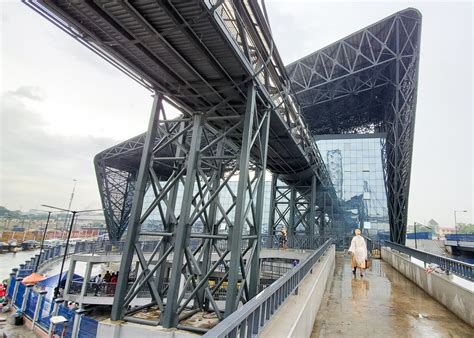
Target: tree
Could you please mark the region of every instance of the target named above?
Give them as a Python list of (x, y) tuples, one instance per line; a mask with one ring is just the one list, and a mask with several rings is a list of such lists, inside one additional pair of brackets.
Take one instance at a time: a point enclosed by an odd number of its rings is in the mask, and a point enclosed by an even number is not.
[(474, 233), (474, 224), (472, 224), (458, 223), (458, 233)]

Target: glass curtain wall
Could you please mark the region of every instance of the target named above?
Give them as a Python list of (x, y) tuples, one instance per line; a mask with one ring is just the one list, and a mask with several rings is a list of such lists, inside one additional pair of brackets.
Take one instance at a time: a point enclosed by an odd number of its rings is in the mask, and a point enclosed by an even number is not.
[(346, 211), (346, 219), (354, 229), (358, 227), (366, 229), (368, 233), (372, 234), (382, 231), (389, 231), (389, 225), (386, 191), (385, 187), (382, 160), (382, 142), (384, 138), (384, 134), (347, 135), (326, 135), (317, 137), (316, 142), (322, 156), (331, 176), (338, 197), (343, 201)]

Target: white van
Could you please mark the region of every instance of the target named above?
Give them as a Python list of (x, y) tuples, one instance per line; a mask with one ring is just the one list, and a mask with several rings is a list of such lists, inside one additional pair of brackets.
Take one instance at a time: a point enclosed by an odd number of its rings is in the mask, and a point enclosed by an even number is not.
[(44, 243), (44, 247), (47, 248), (55, 247), (62, 244), (63, 242), (63, 240), (59, 239), (53, 239), (49, 240), (45, 240)]

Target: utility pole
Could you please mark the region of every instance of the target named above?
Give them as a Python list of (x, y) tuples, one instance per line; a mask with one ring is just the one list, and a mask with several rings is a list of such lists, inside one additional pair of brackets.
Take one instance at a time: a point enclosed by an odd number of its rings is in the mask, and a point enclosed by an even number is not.
[(416, 224), (418, 223), (414, 222), (414, 227), (415, 243), (415, 249), (417, 249), (417, 239)]
[(469, 211), (465, 210), (454, 210), (454, 220), (455, 232), (456, 236), (457, 246), (459, 246), (459, 241), (457, 224), (456, 217), (456, 213), (466, 213)]
[[(77, 184), (77, 180), (75, 179), (73, 179), (74, 183), (72, 191), (69, 202), (67, 210), (70, 210), (71, 208), (72, 202), (74, 197), (75, 189)], [(66, 229), (68, 220), (69, 218), (69, 213), (67, 213), (64, 224), (63, 229)]]
[(65, 209), (47, 205), (43, 205), (41, 206), (45, 207), (62, 211), (73, 214), (72, 215), (71, 222), (68, 230), (68, 234), (65, 246), (65, 248), (62, 260), (61, 267), (58, 279), (58, 283), (54, 291), (53, 299), (54, 299), (58, 298), (63, 272), (65, 262), (67, 255), (69, 244), (70, 239), (73, 228), (74, 223), (76, 216), (76, 214), (81, 213), (97, 211), (101, 211), (104, 209), (85, 210), (81, 210), (81, 211)]
[(47, 233), (50, 218), (52, 211), (45, 211), (49, 213), (48, 214), (46, 224), (43, 233), (43, 235), (40, 247), (39, 259), (38, 259), (37, 263), (33, 272), (37, 272), (38, 266), (41, 259), (41, 257), (43, 253), (44, 243)]

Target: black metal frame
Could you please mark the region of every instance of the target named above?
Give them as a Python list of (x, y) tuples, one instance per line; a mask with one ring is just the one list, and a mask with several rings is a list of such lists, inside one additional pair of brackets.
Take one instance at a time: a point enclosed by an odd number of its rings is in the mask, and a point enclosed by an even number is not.
[[(24, 2), (36, 11), (153, 92), (154, 99), (147, 132), (98, 154), (94, 161), (110, 238), (117, 241), (127, 232), (111, 319), (177, 328), (187, 306), (192, 305), (192, 312), (213, 310), (219, 319), (229, 316), (258, 293), (259, 258), (265, 174), (267, 170), (290, 188), (288, 227), (291, 241), (296, 242), (298, 226), (303, 226), (305, 234), (325, 236), (336, 229), (342, 229), (340, 215), (342, 211), (328, 172), (309, 130), (301, 117), (298, 102), (303, 99), (295, 87), (296, 96), (291, 92), (290, 83), (295, 77), (289, 78), (274, 44), (268, 22), (256, 1), (129, 1), (95, 0), (87, 1), (41, 0)], [(416, 76), (416, 63), (403, 73), (405, 60), (399, 59), (394, 87), (407, 83), (408, 92), (397, 90), (391, 98), (397, 119), (385, 119), (397, 132), (404, 127), (402, 99), (413, 104), (411, 78)], [(158, 212), (164, 227), (163, 231), (146, 232), (141, 226), (152, 212)], [(151, 293), (152, 302), (144, 307), (129, 309), (128, 305), (144, 287)], [(384, 64), (380, 68), (375, 79), (357, 80), (359, 85), (380, 88), (379, 79), (391, 79)], [(147, 260), (139, 243), (141, 236), (160, 238), (151, 255)], [(160, 316), (150, 320), (136, 319), (134, 312), (155, 306), (160, 309)], [(127, 282), (134, 254), (139, 258), (141, 271), (132, 286)], [(213, 289), (209, 284), (209, 279), (219, 264), (225, 266), (225, 275)], [(228, 282), (224, 309), (219, 307), (215, 294), (224, 281)], [(164, 100), (178, 108), (182, 115), (176, 119), (167, 118), (163, 104)], [(219, 199), (219, 193), (226, 188), (234, 199), (233, 204), (225, 210)], [(228, 180), (238, 172), (238, 187), (235, 193), (228, 187)], [(387, 136), (387, 163), (392, 164), (393, 148), (391, 138)], [(154, 199), (150, 205), (143, 204), (146, 191), (153, 192)], [(295, 271), (300, 274), (311, 268), (306, 264)], [(390, 164), (386, 169), (388, 178), (394, 176)], [(393, 235), (399, 239), (399, 228), (393, 228)], [(393, 214), (404, 216), (403, 211), (392, 209)], [(191, 239), (199, 239), (198, 246), (191, 246)], [(228, 229), (222, 232), (219, 226), (225, 223)], [(341, 99), (332, 93), (327, 99)], [(172, 269), (164, 267), (169, 258)], [(402, 181), (402, 194), (408, 184)], [(399, 183), (400, 169), (394, 182)], [(184, 195), (177, 196), (181, 186)], [(274, 190), (272, 200), (279, 198)], [(330, 78), (327, 85), (338, 79)], [(303, 115), (307, 108), (303, 101)]]
[(346, 134), (349, 139), (351, 135), (386, 132), (384, 147), (382, 152), (387, 193), (391, 240), (401, 244), (405, 243), (412, 152), (413, 144), (419, 56), (420, 50), (421, 15), (416, 9), (406, 9), (384, 19), (299, 60), (287, 66), (293, 90), (300, 105), (302, 114), (315, 136), (327, 134)]

